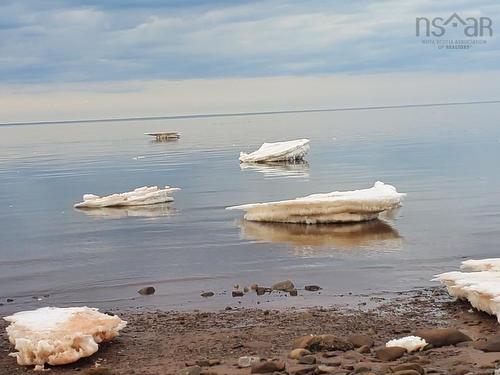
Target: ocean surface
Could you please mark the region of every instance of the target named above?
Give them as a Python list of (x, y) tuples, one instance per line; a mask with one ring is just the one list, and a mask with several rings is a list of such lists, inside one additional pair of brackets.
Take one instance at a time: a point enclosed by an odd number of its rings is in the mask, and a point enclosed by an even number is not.
[[(435, 285), (431, 280), (434, 274), (456, 269), (464, 258), (496, 257), (500, 255), (500, 104), (463, 106), (288, 114), (105, 123), (16, 126), (0, 126), (0, 315), (37, 306), (89, 305), (104, 308), (127, 308), (139, 306), (167, 309), (218, 309), (226, 306), (325, 305), (334, 303), (339, 296), (394, 292)], [(244, 222), (240, 212), (224, 210), (225, 206), (291, 198), (315, 193), (371, 187), (378, 179), (408, 194), (401, 208), (382, 216), (381, 220), (364, 224), (309, 226)], [(182, 187), (172, 203), (145, 207), (80, 211), (72, 207), (86, 193), (105, 195), (146, 185)], [(286, 140), (309, 137), (312, 146), (305, 164), (243, 166), (238, 161), (239, 151), (254, 151), (262, 142)], [(231, 298), (232, 285), (269, 284), (289, 278), (300, 288), (309, 283), (324, 287), (320, 294), (299, 290), (299, 297), (246, 295), (242, 298)], [(151, 131), (179, 131), (182, 137), (177, 141), (157, 142), (142, 133)], [(151, 285), (157, 289), (154, 296), (140, 296), (136, 290)], [(201, 298), (201, 291), (214, 291), (215, 297)]]

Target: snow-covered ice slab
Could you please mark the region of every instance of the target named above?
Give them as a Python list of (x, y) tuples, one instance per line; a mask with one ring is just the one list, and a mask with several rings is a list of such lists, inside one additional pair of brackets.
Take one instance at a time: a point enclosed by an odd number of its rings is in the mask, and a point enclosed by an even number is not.
[(244, 218), (251, 221), (298, 223), (312, 224), (325, 223), (359, 222), (376, 219), (381, 212), (397, 207), (401, 204), (401, 200), (406, 194), (397, 192), (396, 187), (377, 181), (372, 188), (366, 189), (342, 192), (334, 192), (323, 194), (315, 194), (291, 200), (240, 205), (226, 208), (230, 210), (241, 210), (246, 211)]
[[(499, 257), (498, 259), (472, 260), (463, 262), (461, 268), (476, 271), (474, 272), (466, 272), (456, 271), (444, 273), (436, 276), (434, 280), (439, 281), (446, 286), (449, 294), (459, 299), (468, 300), (471, 305), (475, 308), (486, 313), (497, 316), (498, 321), (500, 322), (500, 269), (491, 266), (500, 263)], [(480, 269), (487, 269), (482, 271)]]
[(461, 266), (461, 270), (466, 271), (500, 271), (500, 258), (489, 258), (491, 259), (475, 260), (469, 260), (463, 261)]
[(120, 330), (126, 326), (126, 322), (116, 316), (112, 316), (101, 313), (96, 308), (80, 307), (61, 308), (53, 307), (45, 307), (35, 310), (20, 312), (3, 318), (11, 324), (6, 329), (10, 341), (17, 351), (9, 356), (16, 357), (18, 365), (35, 365), (35, 370), (42, 370), (45, 364), (56, 365), (62, 365), (74, 362), (83, 357), (87, 357), (98, 351), (99, 343), (111, 340), (118, 335)]
[(295, 161), (302, 160), (309, 150), (309, 139), (300, 139), (296, 140), (270, 143), (265, 143), (257, 150), (249, 154), (241, 152), (239, 158), (240, 162), (251, 163), (273, 162), (280, 161)]
[(169, 194), (169, 193), (180, 190), (179, 188), (172, 188), (167, 185), (164, 189), (160, 189), (156, 186), (149, 187), (145, 186), (146, 187), (141, 187), (129, 192), (114, 194), (102, 197), (91, 194), (85, 194), (83, 197), (83, 201), (74, 205), (75, 208), (91, 208), (106, 207), (129, 206), (134, 206), (149, 205), (161, 203), (170, 202), (174, 200)]

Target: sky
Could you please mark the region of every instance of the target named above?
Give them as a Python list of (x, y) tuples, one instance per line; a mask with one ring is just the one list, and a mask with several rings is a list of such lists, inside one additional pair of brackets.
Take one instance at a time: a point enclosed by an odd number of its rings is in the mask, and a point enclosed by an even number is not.
[[(221, 106), (219, 91), (225, 92), (232, 87), (246, 87), (252, 79), (269, 84), (263, 90), (273, 90), (272, 86), (285, 76), (299, 86), (305, 77), (328, 77), (327, 82), (342, 82), (344, 86), (337, 86), (337, 94), (343, 90), (352, 91), (352, 85), (357, 84), (357, 93), (370, 99), (358, 78), (376, 76), (383, 80), (393, 73), (395, 86), (404, 85), (408, 88), (416, 78), (433, 82), (434, 77), (445, 75), (456, 81), (460, 76), (481, 77), (481, 82), (488, 82), (487, 74), (496, 75), (499, 69), (500, 47), (495, 28), (500, 14), (500, 3), (495, 0), (386, 0), (294, 1), (272, 0), (265, 1), (121, 0), (3, 0), (0, 4), (0, 105), (0, 122), (81, 116), (120, 116), (119, 110), (100, 111), (99, 106), (89, 107), (93, 95), (100, 97), (106, 92), (121, 103), (118, 107), (124, 107), (136, 115), (149, 114), (134, 107), (132, 99), (142, 92), (141, 101), (147, 102), (151, 92), (175, 98), (172, 108), (148, 108), (149, 112), (168, 114), (198, 111), (231, 110), (230, 104)], [(493, 22), (493, 36), (484, 38), (486, 43), (467, 50), (446, 50), (422, 43), (422, 39), (415, 36), (415, 17), (447, 17), (455, 12), (464, 17), (490, 17)], [(216, 93), (216, 106), (185, 106), (195, 98), (199, 101), (200, 93), (191, 90), (207, 88)], [(70, 106), (79, 101), (73, 111), (40, 111), (39, 100), (63, 103), (67, 99)], [(253, 104), (256, 110), (267, 109), (269, 102), (278, 110), (280, 99), (266, 94), (261, 101)], [(472, 90), (490, 99), (495, 92), (484, 92), (485, 87), (473, 84)], [(289, 101), (299, 106), (314, 105), (304, 96), (304, 102)], [(186, 94), (179, 99), (171, 90), (181, 88)], [(461, 37), (456, 28), (448, 33), (449, 38)], [(284, 96), (290, 84), (274, 90)], [(401, 93), (398, 87), (390, 96), (397, 99)], [(347, 82), (345, 77), (352, 77), (352, 83)], [(205, 98), (212, 93), (203, 91)]]

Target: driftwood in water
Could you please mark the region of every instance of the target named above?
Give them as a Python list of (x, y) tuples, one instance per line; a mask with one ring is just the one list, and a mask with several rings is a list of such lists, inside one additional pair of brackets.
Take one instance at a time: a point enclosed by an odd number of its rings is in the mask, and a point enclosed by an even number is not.
[(180, 138), (180, 134), (176, 132), (163, 132), (159, 133), (145, 133), (145, 135), (147, 135), (155, 137), (157, 141), (175, 140)]

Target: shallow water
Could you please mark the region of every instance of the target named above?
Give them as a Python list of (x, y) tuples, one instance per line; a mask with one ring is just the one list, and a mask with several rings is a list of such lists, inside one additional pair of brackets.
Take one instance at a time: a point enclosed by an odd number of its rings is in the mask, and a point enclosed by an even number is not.
[[(433, 274), (456, 268), (463, 258), (498, 257), (500, 234), (500, 149), (499, 104), (456, 107), (376, 110), (351, 112), (314, 113), (161, 121), (0, 127), (0, 304), (0, 314), (35, 306), (86, 304), (107, 308), (143, 305), (164, 308), (219, 308), (234, 304), (254, 305), (258, 302), (294, 305), (327, 304), (343, 293), (363, 294), (430, 286)], [(402, 208), (383, 216), (382, 221), (346, 226), (308, 226), (243, 222), (240, 212), (223, 210), (227, 206), (253, 202), (284, 199), (315, 193), (370, 187), (377, 179), (396, 186), (399, 191), (409, 193)], [(144, 185), (169, 185), (183, 188), (174, 194), (176, 202), (151, 207), (81, 211), (72, 208), (84, 193), (105, 194), (125, 191)], [(239, 166), (238, 152), (255, 150), (263, 141), (275, 141), (306, 137), (312, 140), (307, 162), (299, 165)], [(256, 282), (266, 286), (283, 279), (292, 279), (298, 287), (317, 283), (324, 288), (321, 294), (305, 292), (297, 298), (248, 296), (234, 300), (228, 293), (234, 284), (245, 285)], [(156, 142), (142, 134), (148, 131), (180, 131), (180, 141)], [(137, 289), (154, 284), (158, 293), (149, 297), (138, 296)], [(198, 294), (205, 290), (216, 291), (216, 296), (205, 300)]]

